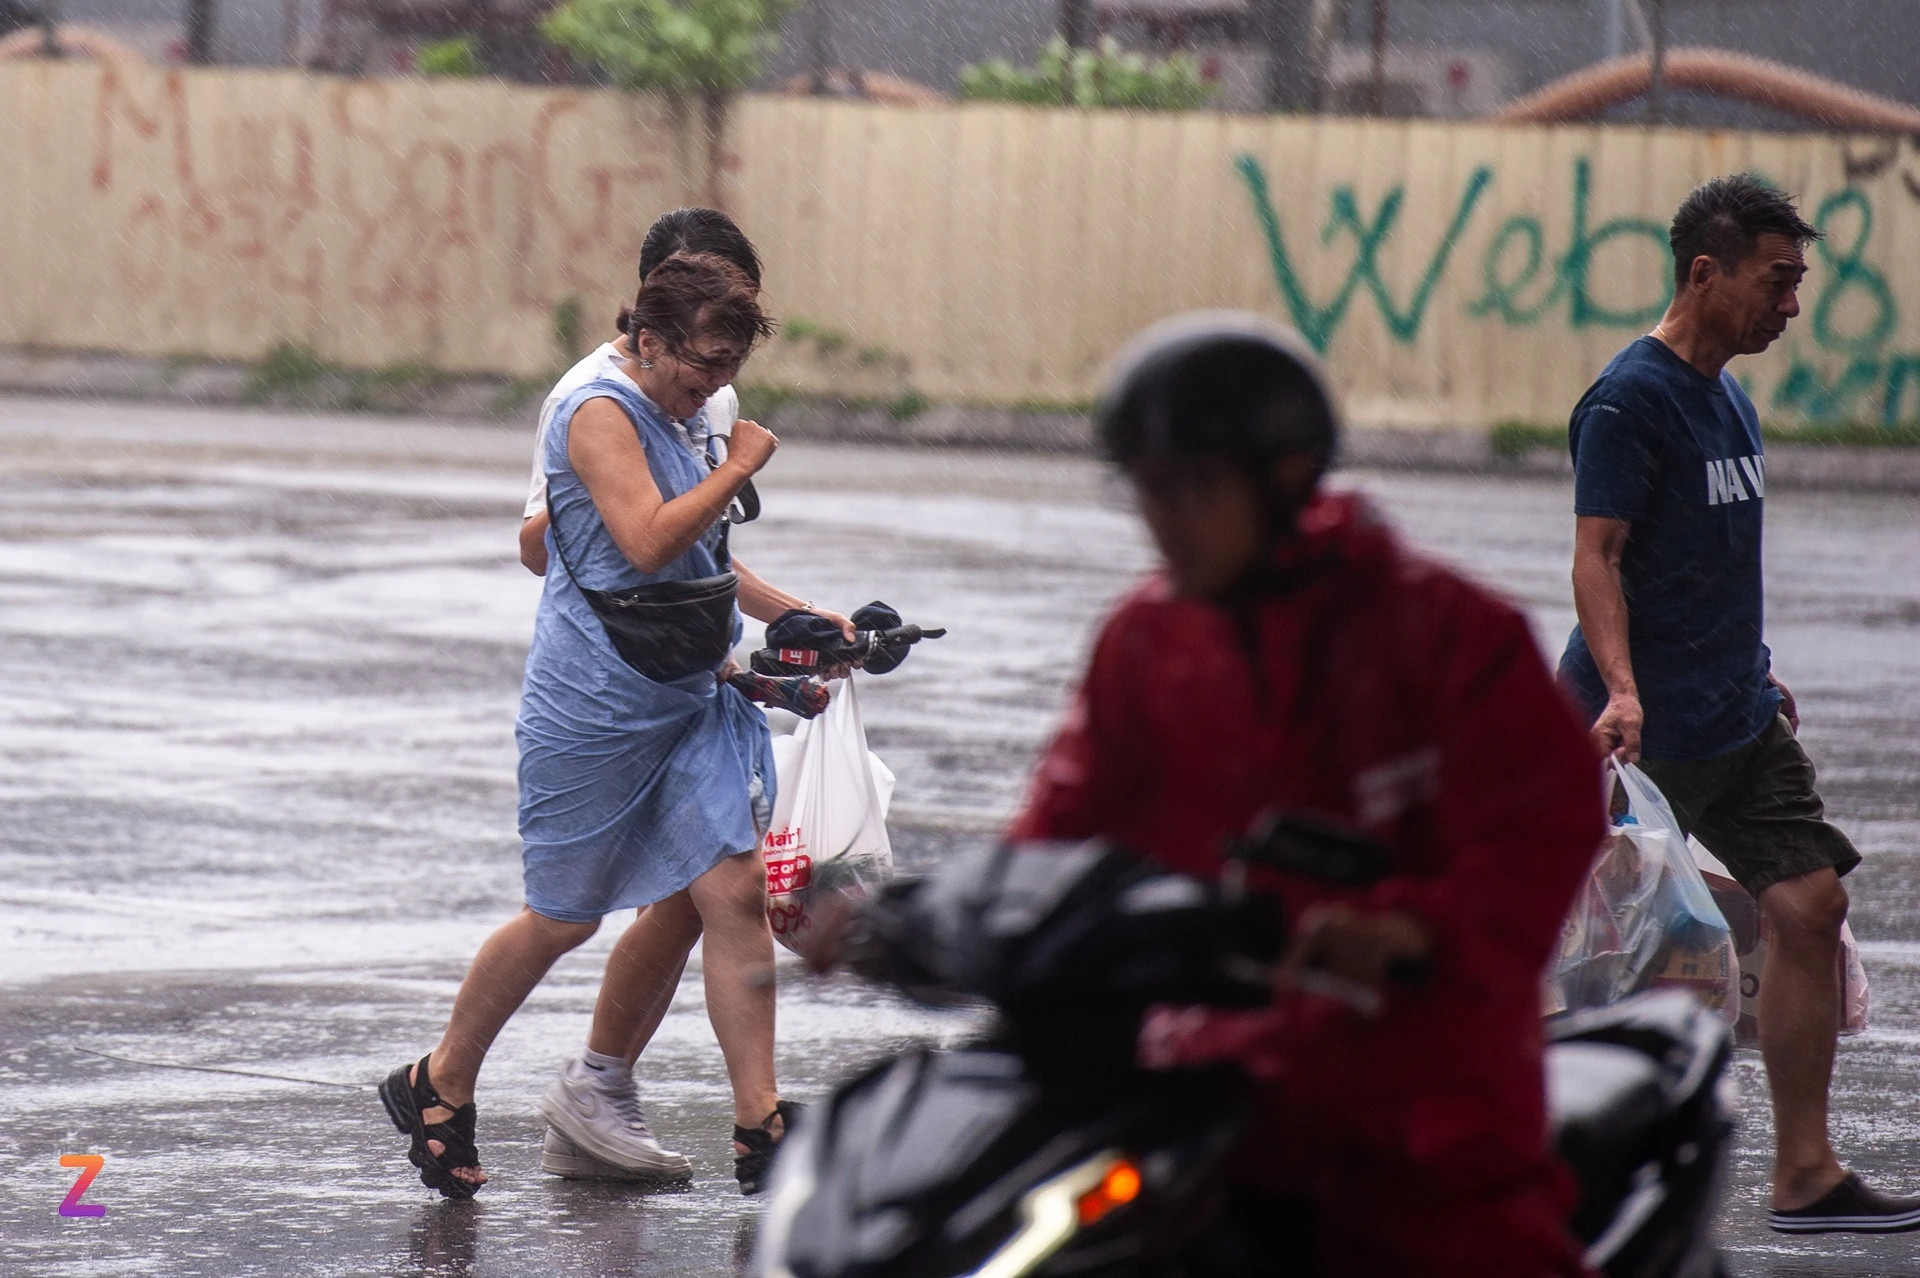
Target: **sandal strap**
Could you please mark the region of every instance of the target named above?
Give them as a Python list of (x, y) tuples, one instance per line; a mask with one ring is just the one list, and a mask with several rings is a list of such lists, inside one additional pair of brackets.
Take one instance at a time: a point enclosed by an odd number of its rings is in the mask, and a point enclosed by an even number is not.
[(418, 1064), (413, 1085), (413, 1095), (417, 1111), (421, 1114), (432, 1107), (452, 1110), (450, 1118), (433, 1123), (421, 1119), (421, 1129), (428, 1138), (442, 1142), (444, 1148), (439, 1158), (448, 1167), (479, 1166), (476, 1138), (477, 1132), (477, 1107), (473, 1100), (456, 1107), (438, 1094), (429, 1077), (429, 1056), (422, 1057)]
[(413, 1096), (417, 1108), (423, 1111), (429, 1108), (444, 1108), (458, 1112), (461, 1107), (454, 1106), (439, 1095), (432, 1083), (429, 1074), (430, 1054), (421, 1058), (416, 1067), (412, 1088)]
[[(791, 1130), (793, 1119), (805, 1108), (798, 1103), (785, 1100), (778, 1101), (775, 1108), (757, 1127), (749, 1128), (736, 1125), (733, 1130), (733, 1139), (754, 1154), (770, 1154)], [(774, 1137), (770, 1126), (777, 1117), (782, 1121), (782, 1132), (779, 1138)]]
[(427, 1138), (441, 1142), (444, 1148), (438, 1158), (447, 1168), (480, 1166), (477, 1149), (475, 1116), (470, 1105), (463, 1112), (457, 1112), (454, 1119), (441, 1123), (423, 1124), (422, 1130)]

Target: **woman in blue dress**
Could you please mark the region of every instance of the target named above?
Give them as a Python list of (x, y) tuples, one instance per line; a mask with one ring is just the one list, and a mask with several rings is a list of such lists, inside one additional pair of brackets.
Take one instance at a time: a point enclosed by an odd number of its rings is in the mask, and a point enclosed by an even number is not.
[[(763, 714), (725, 680), (724, 657), (681, 677), (633, 665), (632, 642), (618, 649), (593, 600), (636, 587), (738, 578), (731, 637), (740, 636), (739, 610), (764, 621), (809, 604), (760, 580), (728, 555), (726, 509), (777, 448), (776, 437), (750, 420), (736, 422), (724, 461), (709, 462), (700, 411), (708, 396), (734, 379), (756, 341), (772, 331), (752, 283), (735, 265), (713, 255), (680, 253), (651, 272), (631, 314), (628, 379), (589, 382), (558, 408), (546, 438), (551, 569), (546, 573), (517, 725), (526, 906), (484, 943), (462, 985), (440, 1044), (420, 1062), (394, 1070), (379, 1091), (426, 1184), (449, 1197), (469, 1197), (485, 1180), (474, 1145), (473, 1089), (485, 1053), (500, 1029), (557, 959), (592, 936), (605, 914), (647, 906), (698, 919), (709, 1015), (725, 1057), (735, 1099), (735, 1150), (742, 1187), (753, 1193), (792, 1108), (778, 1097), (773, 1068), (774, 993), (761, 844), (775, 791), (769, 737)], [(664, 1175), (686, 1174), (686, 1159), (660, 1151), (634, 1107), (622, 1137), (622, 1092), (572, 1088), (577, 1114), (555, 1113), (553, 1094), (542, 1111), (569, 1135), (612, 1141), (590, 1151), (604, 1160)], [(647, 977), (609, 967), (584, 1065), (624, 1066), (637, 1001), (617, 991)]]

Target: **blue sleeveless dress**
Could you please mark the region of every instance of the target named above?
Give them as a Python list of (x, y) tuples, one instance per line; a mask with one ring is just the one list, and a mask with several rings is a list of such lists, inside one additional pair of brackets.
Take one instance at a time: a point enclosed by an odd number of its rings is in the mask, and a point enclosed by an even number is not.
[[(770, 740), (764, 714), (741, 694), (705, 671), (671, 683), (653, 682), (621, 659), (578, 586), (611, 591), (657, 581), (703, 578), (728, 571), (722, 525), (716, 522), (696, 544), (657, 574), (643, 574), (622, 556), (567, 456), (571, 420), (581, 404), (594, 397), (614, 400), (632, 421), (664, 501), (693, 489), (709, 472), (660, 410), (625, 384), (602, 379), (580, 388), (557, 408), (543, 450), (550, 505), (549, 558), (516, 726), (526, 903), (543, 916), (567, 922), (594, 921), (613, 911), (647, 905), (685, 888), (724, 858), (756, 848), (775, 792)], [(555, 539), (561, 538), (577, 584), (563, 562)]]

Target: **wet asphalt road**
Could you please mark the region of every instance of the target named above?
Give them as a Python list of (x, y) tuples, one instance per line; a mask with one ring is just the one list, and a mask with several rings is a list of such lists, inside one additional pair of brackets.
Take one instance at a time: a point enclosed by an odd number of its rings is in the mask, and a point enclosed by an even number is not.
[[(432, 1042), (473, 948), (519, 901), (511, 723), (538, 584), (513, 561), (529, 433), (492, 427), (0, 399), (0, 458), (12, 483), (0, 513), (0, 1274), (600, 1275), (734, 1273), (748, 1251), (756, 1211), (731, 1184), (726, 1089), (693, 967), (641, 1074), (657, 1131), (697, 1165), (690, 1190), (651, 1195), (541, 1176), (536, 1099), (580, 1040), (613, 927), (562, 963), (503, 1035), (481, 1080), (482, 1147), (495, 1179), (473, 1205), (442, 1204), (416, 1183), (369, 1084)], [(1088, 464), (1063, 459), (790, 445), (762, 481), (768, 514), (735, 542), (741, 558), (787, 589), (846, 608), (876, 597), (955, 632), (861, 692), (871, 740), (900, 777), (893, 828), (902, 860), (923, 863), (990, 833), (1009, 812), (1103, 607), (1148, 561), (1140, 536)], [(1874, 994), (1874, 1028), (1842, 1046), (1835, 1129), (1856, 1167), (1920, 1191), (1920, 735), (1920, 508), (1912, 499), (1777, 492), (1769, 500), (1770, 635), (1778, 668), (1795, 686), (1829, 805), (1868, 856), (1850, 885)], [(1357, 475), (1413, 537), (1523, 599), (1555, 650), (1567, 627), (1568, 492), (1561, 481)], [(804, 1099), (893, 1044), (966, 1033), (966, 1019), (922, 1011), (849, 983), (809, 981), (784, 966), (779, 1065), (787, 1093)], [(1920, 1274), (1920, 1241), (1774, 1238), (1761, 1226), (1767, 1126), (1758, 1060), (1744, 1053), (1736, 1069), (1749, 1102), (1724, 1233), (1739, 1274)], [(99, 1219), (60, 1219), (64, 1153), (103, 1154)]]

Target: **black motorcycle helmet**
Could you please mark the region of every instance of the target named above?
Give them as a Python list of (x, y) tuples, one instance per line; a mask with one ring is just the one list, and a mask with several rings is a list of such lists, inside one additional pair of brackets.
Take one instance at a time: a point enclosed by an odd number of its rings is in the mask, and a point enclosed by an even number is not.
[(1224, 461), (1247, 472), (1266, 488), (1276, 460), (1303, 453), (1318, 459), (1318, 476), (1331, 463), (1339, 440), (1337, 414), (1318, 359), (1298, 333), (1254, 312), (1196, 311), (1156, 323), (1137, 336), (1115, 357), (1095, 417), (1096, 437), (1107, 458), (1140, 479), (1159, 468), (1202, 459)]

